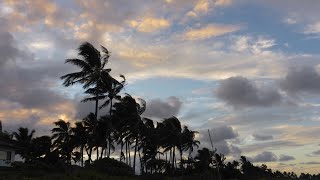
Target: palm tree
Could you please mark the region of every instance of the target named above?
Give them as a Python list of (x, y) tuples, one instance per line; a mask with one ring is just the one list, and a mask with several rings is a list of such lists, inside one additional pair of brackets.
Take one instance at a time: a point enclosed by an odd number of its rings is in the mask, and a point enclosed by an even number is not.
[(208, 170), (213, 163), (214, 157), (215, 152), (213, 152), (206, 148), (204, 148), (199, 150), (198, 149), (198, 153), (195, 157), (197, 170), (198, 169), (202, 171), (205, 170)]
[(38, 159), (44, 157), (42, 156), (46, 157), (50, 152), (51, 146), (52, 148), (51, 137), (49, 136), (41, 136), (39, 137), (33, 138), (31, 142), (30, 153), (32, 159)]
[(54, 123), (56, 127), (52, 129), (52, 134), (53, 132), (52, 139), (54, 140), (53, 142), (53, 146), (54, 146), (56, 151), (58, 151), (64, 160), (69, 164), (71, 164), (71, 160), (73, 148), (74, 148), (75, 144), (73, 141), (73, 135), (72, 129), (69, 122), (65, 122), (65, 121), (60, 119)]
[[(194, 147), (198, 148), (200, 143), (198, 140), (195, 140), (195, 134), (199, 132), (195, 131), (189, 130), (187, 126), (184, 126), (184, 128), (182, 134), (182, 143), (181, 154), (184, 151), (189, 151), (188, 155), (188, 159), (189, 161), (191, 157), (191, 153), (194, 151)], [(182, 158), (181, 161), (182, 163)]]
[(182, 129), (181, 124), (178, 118), (177, 118), (173, 116), (172, 117), (165, 119), (164, 119), (162, 123), (163, 125), (161, 129), (162, 143), (165, 150), (166, 151), (170, 150), (170, 151), (172, 154), (172, 169), (174, 169), (175, 165), (175, 148), (182, 149), (181, 135)]
[(91, 155), (92, 157), (92, 148), (93, 150), (94, 146), (97, 146), (97, 135), (98, 121), (96, 119), (95, 115), (92, 113), (88, 114), (83, 120), (83, 124), (86, 130), (87, 137), (88, 139), (87, 144), (87, 148), (86, 150), (89, 158), (89, 162), (93, 161), (92, 160)]
[(88, 139), (85, 127), (84, 128), (83, 122), (76, 122), (74, 127), (72, 129), (74, 136), (73, 136), (75, 144), (75, 148), (76, 147), (80, 148), (81, 158), (81, 165), (83, 168), (84, 149), (86, 144), (88, 140)]
[[(110, 80), (112, 79), (109, 73), (112, 69), (105, 69), (105, 65), (106, 65), (110, 56), (109, 51), (105, 47), (101, 46), (103, 54), (100, 53), (91, 43), (86, 42), (81, 44), (78, 49), (78, 54), (84, 59), (76, 59), (78, 58), (71, 59), (67, 59), (64, 63), (69, 63), (74, 65), (80, 68), (80, 71), (72, 73), (66, 74), (60, 78), (64, 80), (63, 85), (67, 87), (71, 85), (79, 83), (82, 84), (84, 89), (87, 89), (86, 92), (88, 94), (94, 95), (94, 97), (84, 99), (84, 101), (93, 100), (95, 101), (95, 116), (97, 120), (98, 114), (98, 102), (101, 97), (105, 91), (111, 89), (111, 84)], [(103, 91), (101, 86), (103, 85)]]
[(25, 161), (29, 161), (31, 157), (29, 152), (34, 133), (35, 133), (35, 130), (32, 130), (30, 133), (28, 128), (24, 128), (20, 127), (18, 130), (18, 132), (13, 132), (13, 135), (14, 137), (17, 141), (20, 148), (21, 149), (17, 150), (17, 154), (20, 154), (23, 159), (24, 157)]

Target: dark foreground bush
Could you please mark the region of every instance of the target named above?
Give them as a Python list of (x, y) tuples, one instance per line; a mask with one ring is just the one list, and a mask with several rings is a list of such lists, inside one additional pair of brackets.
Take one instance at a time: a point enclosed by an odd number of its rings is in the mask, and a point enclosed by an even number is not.
[(26, 163), (20, 162), (14, 162), (12, 165), (14, 169), (24, 171), (37, 170), (51, 172), (64, 172), (71, 168), (63, 162), (62, 161), (58, 161), (54, 163), (48, 163), (44, 161), (40, 160), (34, 160), (36, 161)]
[(132, 176), (135, 174), (133, 169), (128, 165), (124, 163), (118, 161), (114, 159), (108, 158), (103, 158), (105, 159), (100, 159), (93, 162), (93, 164), (87, 166), (88, 169), (113, 176)]

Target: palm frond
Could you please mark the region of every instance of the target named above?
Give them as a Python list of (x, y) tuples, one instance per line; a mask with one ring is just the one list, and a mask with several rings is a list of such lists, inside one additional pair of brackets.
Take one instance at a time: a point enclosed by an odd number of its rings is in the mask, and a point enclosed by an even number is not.
[(70, 63), (77, 66), (86, 71), (92, 71), (92, 67), (90, 66), (91, 65), (82, 60), (78, 59), (67, 59), (66, 58), (65, 63)]
[[(90, 97), (86, 98), (84, 98), (84, 99), (80, 101), (82, 102), (95, 101), (96, 101), (97, 97)], [(106, 97), (104, 96), (98, 96), (99, 101), (100, 99), (104, 99)]]
[(101, 64), (101, 60), (100, 62), (101, 55), (99, 51), (91, 44), (87, 42), (85, 42), (81, 44), (78, 49), (79, 51), (79, 53), (78, 54), (83, 57), (86, 62), (92, 67), (98, 67), (100, 70)]
[(101, 108), (105, 107), (110, 104), (111, 100), (109, 99), (105, 101), (99, 108), (99, 109), (103, 109)]

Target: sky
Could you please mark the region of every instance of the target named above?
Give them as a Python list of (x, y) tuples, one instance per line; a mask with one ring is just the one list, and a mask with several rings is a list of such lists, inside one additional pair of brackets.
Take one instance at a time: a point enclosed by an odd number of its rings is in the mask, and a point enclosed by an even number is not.
[[(123, 73), (126, 77), (127, 83), (124, 92), (147, 100), (147, 108), (143, 116), (159, 120), (172, 116), (177, 116), (183, 124), (201, 132), (196, 136), (202, 142), (200, 147), (210, 147), (207, 130), (212, 133), (214, 146), (230, 160), (239, 159), (240, 155), (244, 155), (257, 165), (264, 163), (276, 170), (315, 173), (319, 173), (320, 155), (320, 119), (319, 114), (320, 96), (320, 0), (261, 0), (255, 1), (245, 0), (107, 0), (1, 0), (0, 5), (0, 116), (4, 129), (14, 131), (22, 125), (36, 130), (38, 135), (49, 134), (54, 122), (60, 119), (73, 122), (82, 118), (95, 109), (91, 103), (80, 103), (84, 93), (80, 86), (64, 88), (59, 77), (77, 70), (72, 66), (64, 63), (65, 59), (77, 57), (77, 48), (83, 42), (88, 41), (98, 48), (102, 45), (112, 52), (108, 65), (112, 70), (111, 74), (116, 77)], [(102, 110), (99, 114), (104, 114), (108, 110)]]

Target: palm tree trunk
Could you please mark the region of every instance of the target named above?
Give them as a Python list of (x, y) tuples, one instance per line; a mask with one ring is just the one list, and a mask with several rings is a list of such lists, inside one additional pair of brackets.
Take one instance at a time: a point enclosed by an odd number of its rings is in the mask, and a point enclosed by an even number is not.
[(108, 158), (110, 158), (111, 150), (111, 138), (109, 134), (108, 141), (108, 146), (109, 144), (108, 149)]
[(91, 153), (92, 155), (92, 147), (89, 148), (89, 153), (87, 147), (86, 150), (88, 157), (89, 162), (92, 162)]
[(96, 95), (95, 109), (95, 115), (97, 121), (98, 118), (98, 105), (99, 97), (100, 96)]
[(172, 148), (170, 148), (169, 155), (168, 164), (172, 163), (171, 162), (172, 156)]
[(183, 161), (182, 157), (183, 153), (181, 149), (179, 150), (180, 152), (180, 167), (182, 170), (183, 166), (182, 161)]
[(175, 147), (173, 147), (173, 151), (172, 160), (172, 167), (174, 170), (175, 166)]
[(104, 155), (104, 157), (107, 157), (107, 148), (105, 148)]
[(138, 139), (139, 138), (136, 138), (135, 143), (134, 157), (133, 162), (133, 168), (135, 172), (135, 169), (136, 157), (137, 147), (138, 141), (137, 143)]
[(122, 162), (122, 158), (123, 150), (123, 143), (121, 139), (121, 144), (120, 157), (120, 162)]
[(84, 148), (82, 144), (81, 147), (81, 167), (83, 167), (83, 163), (84, 153)]
[(96, 157), (97, 155), (96, 160), (100, 159), (99, 158), (99, 146), (97, 146), (96, 151)]
[(103, 157), (103, 153), (105, 148), (102, 147), (101, 150), (100, 159), (104, 158)]
[(126, 164), (128, 164), (128, 153), (127, 155), (128, 151), (128, 147), (127, 142), (125, 142), (126, 150), (125, 148), (126, 154), (125, 155), (126, 159), (125, 157), (126, 161)]
[(144, 165), (142, 163), (141, 155), (140, 154), (140, 150), (138, 150), (139, 159), (140, 163), (140, 173), (143, 174), (143, 173), (144, 168), (143, 170)]
[[(112, 109), (113, 105), (112, 102), (113, 98), (110, 98), (110, 105), (109, 112), (110, 120), (112, 123)], [(111, 144), (111, 139), (110, 135), (111, 131), (108, 136), (108, 145), (109, 143), (108, 150), (108, 158), (110, 158)]]
[(129, 166), (131, 166), (131, 155), (130, 151), (131, 151), (130, 143), (128, 141), (128, 148), (129, 162)]

